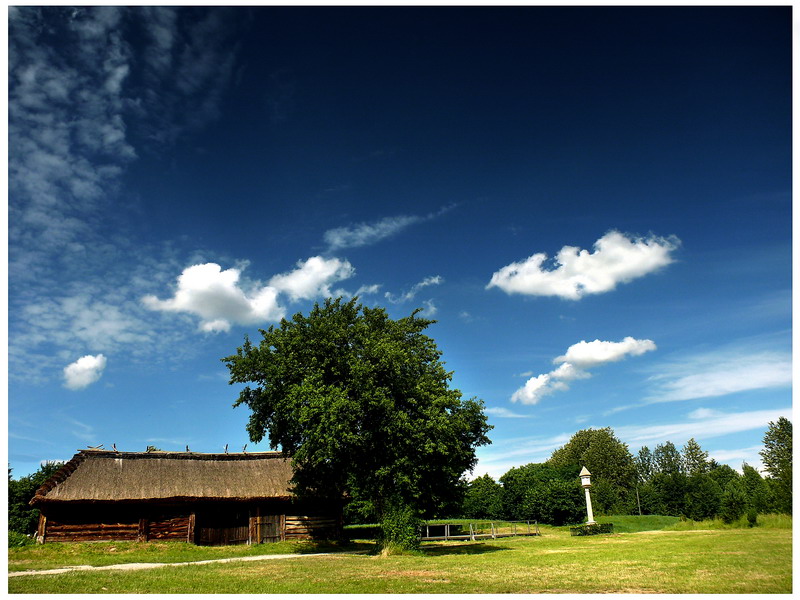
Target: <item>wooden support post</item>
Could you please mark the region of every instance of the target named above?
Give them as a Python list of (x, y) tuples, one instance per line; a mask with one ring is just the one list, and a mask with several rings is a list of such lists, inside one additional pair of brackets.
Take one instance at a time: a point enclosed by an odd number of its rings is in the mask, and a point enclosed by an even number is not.
[(429, 529), (429, 525), (426, 524), (426, 537), (429, 538), (430, 536)]
[(44, 515), (40, 513), (36, 539), (37, 542), (41, 544), (45, 543), (46, 529), (46, 523), (47, 519)]
[(449, 524), (445, 524), (445, 540), (448, 540), (449, 536)]
[(196, 542), (195, 538), (195, 534), (196, 516), (195, 512), (191, 512), (189, 516), (189, 521), (187, 529), (187, 543), (194, 543)]
[(492, 539), (496, 539), (496, 533), (494, 524), (493, 522), (489, 525), (491, 525), (491, 531)]
[(145, 518), (140, 518), (138, 525), (137, 538), (137, 542), (146, 542), (148, 533), (147, 530), (148, 520)]

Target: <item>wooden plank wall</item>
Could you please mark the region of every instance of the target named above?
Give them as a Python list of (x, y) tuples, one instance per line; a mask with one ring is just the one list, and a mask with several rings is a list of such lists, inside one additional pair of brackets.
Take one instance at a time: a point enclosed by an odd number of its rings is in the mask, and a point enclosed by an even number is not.
[(330, 536), (336, 531), (337, 522), (335, 519), (327, 517), (295, 516), (285, 516), (285, 540), (296, 539), (325, 538)]
[(134, 523), (90, 523), (86, 524), (62, 523), (49, 519), (46, 524), (46, 541), (98, 541), (103, 540), (114, 541), (118, 540), (122, 541), (127, 540), (136, 541), (139, 533), (139, 525), (138, 521)]

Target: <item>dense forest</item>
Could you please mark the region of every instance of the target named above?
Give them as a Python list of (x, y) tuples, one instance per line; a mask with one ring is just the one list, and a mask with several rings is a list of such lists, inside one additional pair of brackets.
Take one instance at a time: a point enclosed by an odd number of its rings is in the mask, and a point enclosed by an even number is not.
[(583, 465), (592, 473), (591, 495), (595, 515), (638, 514), (675, 516), (698, 520), (718, 517), (731, 522), (746, 514), (750, 520), (763, 513), (792, 513), (792, 423), (782, 417), (775, 423), (770, 423), (761, 453), (766, 476), (762, 476), (755, 468), (743, 462), (741, 473), (727, 465), (718, 463), (692, 438), (680, 449), (669, 441), (651, 448), (643, 446), (635, 457), (616, 436), (611, 428), (582, 430), (576, 433), (565, 446), (556, 450), (546, 462), (529, 464), (511, 469), (496, 481), (487, 474), (468, 483), (460, 515), (467, 518), (529, 520), (555, 525), (586, 521), (586, 505), (578, 474)]

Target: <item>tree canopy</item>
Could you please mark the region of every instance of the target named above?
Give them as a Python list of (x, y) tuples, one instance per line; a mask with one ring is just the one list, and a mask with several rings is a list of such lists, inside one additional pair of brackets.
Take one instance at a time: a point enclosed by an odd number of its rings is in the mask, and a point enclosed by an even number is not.
[(9, 531), (16, 531), (20, 533), (31, 534), (36, 533), (39, 517), (39, 510), (29, 505), (30, 500), (34, 497), (36, 490), (56, 472), (63, 466), (64, 462), (48, 461), (40, 466), (36, 472), (16, 480), (11, 478), (11, 469), (9, 469), (8, 496), (8, 525)]
[(482, 400), (464, 400), (460, 391), (449, 387), (453, 373), (446, 371), (435, 341), (422, 332), (436, 321), (420, 318), (416, 312), (394, 321), (383, 308), (370, 308), (341, 298), (316, 304), (308, 316), (299, 313), (261, 332), (262, 338), (257, 346), (247, 338), (235, 354), (222, 359), (230, 369), (230, 383), (246, 384), (234, 406), (244, 405), (252, 410), (247, 429), (253, 443), (268, 437), (271, 448), (281, 450), (293, 460), (295, 493), (340, 501), (344, 494), (369, 505), (379, 519), (396, 507), (411, 507), (420, 516), (432, 515), (463, 489), (458, 480), (476, 464), (475, 448), (490, 443)]
[(760, 453), (765, 468), (773, 482), (779, 510), (790, 514), (792, 510), (792, 423), (784, 417), (779, 417), (776, 423), (770, 422), (769, 427), (763, 439), (764, 448)]
[(576, 432), (566, 445), (554, 451), (547, 464), (559, 468), (584, 466), (591, 472), (593, 485), (592, 496), (600, 512), (615, 509), (619, 511), (625, 510), (625, 505), (631, 501), (628, 495), (634, 488), (637, 476), (636, 465), (627, 445), (621, 442), (610, 427), (599, 429), (587, 429)]

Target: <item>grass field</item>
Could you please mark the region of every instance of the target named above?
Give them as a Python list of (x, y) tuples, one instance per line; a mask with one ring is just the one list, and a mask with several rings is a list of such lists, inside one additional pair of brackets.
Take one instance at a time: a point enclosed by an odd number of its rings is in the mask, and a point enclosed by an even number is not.
[[(648, 518), (626, 517), (624, 527), (637, 532), (585, 537), (571, 537), (567, 528), (542, 528), (542, 537), (507, 538), (480, 542), (426, 543), (419, 554), (380, 556), (367, 554), (306, 557), (287, 560), (171, 567), (146, 571), (109, 571), (14, 577), (8, 580), (11, 593), (537, 593), (792, 593), (792, 548), (791, 525), (734, 529), (646, 530), (659, 524)], [(93, 548), (89, 551), (65, 543), (9, 550), (9, 570), (39, 569), (68, 564), (111, 564), (124, 557), (131, 562), (182, 561), (277, 552), (337, 550), (313, 544), (275, 544), (249, 547), (203, 548), (165, 543), (152, 551), (143, 544), (96, 544), (79, 544)], [(368, 543), (349, 547), (367, 549)], [(665, 525), (675, 526), (675, 518)]]

